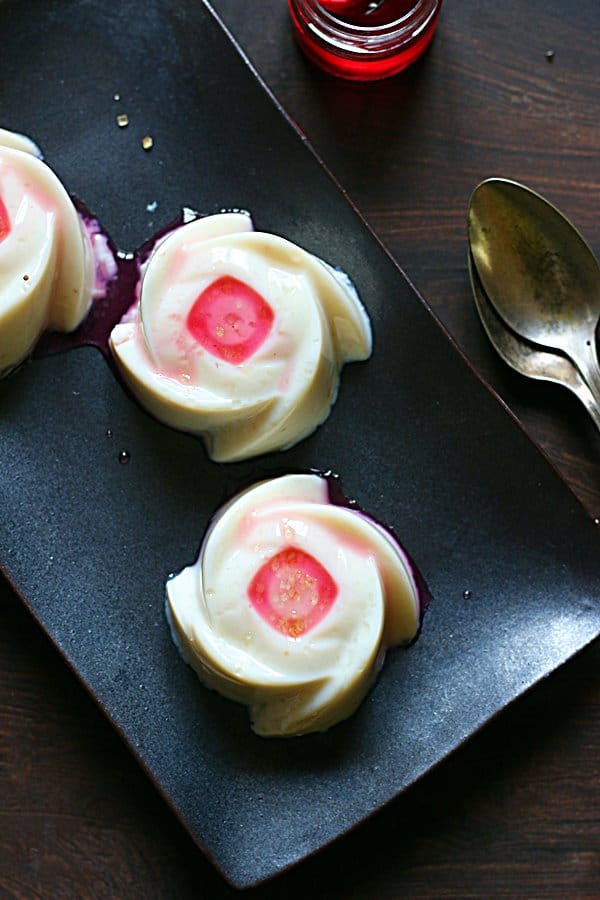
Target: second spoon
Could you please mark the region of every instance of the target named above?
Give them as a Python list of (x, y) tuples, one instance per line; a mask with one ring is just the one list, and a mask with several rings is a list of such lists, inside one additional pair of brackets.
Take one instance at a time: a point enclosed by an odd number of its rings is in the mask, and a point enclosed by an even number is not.
[(512, 369), (525, 376), (562, 385), (575, 394), (586, 409), (596, 426), (600, 431), (600, 407), (579, 371), (569, 359), (556, 353), (539, 349), (520, 339), (506, 327), (489, 302), (485, 294), (471, 256), (469, 256), (469, 272), (474, 300), (480, 319), (488, 337), (500, 356)]
[(600, 313), (600, 268), (591, 250), (574, 226), (553, 206), (536, 193), (518, 183), (498, 178), (483, 181), (474, 191), (469, 204), (469, 240), (474, 263), (487, 297), (503, 320), (519, 335), (540, 346), (564, 352), (575, 364), (600, 403), (600, 367), (597, 354), (595, 333)]

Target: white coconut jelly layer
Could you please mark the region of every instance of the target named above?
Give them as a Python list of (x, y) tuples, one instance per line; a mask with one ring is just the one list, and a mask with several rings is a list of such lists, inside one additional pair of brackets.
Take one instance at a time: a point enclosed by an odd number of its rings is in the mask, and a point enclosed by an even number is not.
[(373, 345), (368, 317), (353, 287), (321, 261), (282, 237), (254, 231), (250, 217), (241, 213), (225, 213), (202, 218), (179, 228), (158, 245), (145, 267), (138, 305), (113, 329), (110, 345), (125, 380), (141, 404), (158, 419), (170, 426), (202, 436), (210, 456), (217, 461), (239, 460), (295, 444), (325, 420), (336, 397), (340, 369), (345, 362), (368, 359)]
[(403, 551), (387, 531), (354, 509), (331, 504), (327, 480), (317, 475), (287, 475), (252, 486), (223, 507), (212, 522), (196, 563), (167, 581), (167, 614), (177, 646), (204, 683), (229, 698), (248, 705), (253, 729), (262, 736), (290, 736), (325, 730), (353, 713), (369, 689), (389, 647), (409, 643), (418, 631), (420, 612), (419, 594), (410, 563)]
[(7, 372), (25, 359), (44, 330), (69, 332), (78, 327), (89, 309), (94, 288), (95, 266), (91, 242), (68, 193), (52, 170), (40, 160), (38, 148), (26, 137), (0, 129), (0, 374)]

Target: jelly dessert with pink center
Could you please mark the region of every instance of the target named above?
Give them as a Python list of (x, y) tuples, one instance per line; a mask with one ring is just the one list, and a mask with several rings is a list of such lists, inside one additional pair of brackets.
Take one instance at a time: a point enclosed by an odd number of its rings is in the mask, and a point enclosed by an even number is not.
[(142, 406), (165, 424), (203, 437), (210, 457), (218, 461), (234, 461), (289, 447), (311, 433), (327, 416), (336, 397), (340, 370), (345, 362), (364, 360), (371, 354), (372, 339), (369, 319), (351, 283), (325, 263), (289, 241), (275, 235), (254, 231), (250, 216), (240, 213), (222, 213), (182, 225), (160, 242), (143, 268), (139, 300), (112, 332), (109, 344), (123, 377)]
[(0, 375), (9, 371), (25, 359), (44, 330), (71, 332), (80, 324), (91, 304), (95, 280), (95, 263), (91, 241), (70, 197), (56, 175), (41, 161), (36, 147), (28, 138), (0, 129)]
[(421, 607), (420, 589), (408, 557), (389, 532), (357, 510), (331, 502), (328, 480), (317, 475), (299, 473), (261, 482), (238, 495), (218, 512), (208, 529), (197, 561), (167, 582), (167, 614), (175, 641), (184, 657), (207, 686), (249, 707), (253, 730), (264, 736), (289, 736), (324, 730), (352, 714), (368, 692), (390, 647), (410, 643), (418, 631)]

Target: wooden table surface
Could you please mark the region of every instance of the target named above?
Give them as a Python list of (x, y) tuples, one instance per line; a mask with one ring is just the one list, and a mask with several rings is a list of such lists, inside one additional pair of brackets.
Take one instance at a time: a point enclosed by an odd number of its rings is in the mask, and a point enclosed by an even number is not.
[[(213, 0), (213, 4), (267, 83), (483, 378), (492, 386), (561, 473), (592, 517), (600, 519), (600, 437), (575, 399), (554, 386), (530, 383), (509, 371), (491, 351), (473, 310), (466, 269), (465, 217), (470, 192), (482, 178), (497, 174), (527, 183), (561, 208), (600, 255), (600, 6), (596, 0), (506, 0), (496, 4), (467, 0), (445, 0), (437, 37), (423, 61), (395, 79), (371, 85), (346, 84), (321, 74), (299, 53), (290, 35), (285, 0)], [(512, 706), (411, 791), (342, 841), (275, 881), (248, 893), (255, 898), (521, 898), (591, 898), (600, 896), (600, 817), (599, 766), (600, 726), (599, 651), (597, 642)], [(198, 851), (105, 720), (7, 585), (0, 581), (0, 898), (227, 898), (235, 895)]]

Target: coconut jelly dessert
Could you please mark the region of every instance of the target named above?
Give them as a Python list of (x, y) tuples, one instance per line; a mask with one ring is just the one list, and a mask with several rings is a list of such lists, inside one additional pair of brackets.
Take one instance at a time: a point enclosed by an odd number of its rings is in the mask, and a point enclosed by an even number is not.
[(217, 513), (205, 538), (197, 561), (167, 581), (167, 615), (176, 645), (203, 682), (226, 697), (248, 706), (254, 731), (263, 736), (290, 736), (325, 730), (352, 714), (364, 697), (381, 666), (387, 648), (408, 643), (417, 635), (420, 618), (420, 593), (410, 560), (388, 531), (356, 510), (331, 503), (327, 479), (314, 474), (295, 474), (264, 481), (242, 492)]
[(25, 359), (44, 330), (70, 332), (77, 328), (85, 316), (91, 303), (95, 284), (95, 266), (92, 243), (71, 199), (57, 176), (39, 157), (37, 147), (26, 137), (0, 129), (0, 374), (6, 373)]
[(234, 461), (289, 447), (313, 431), (326, 418), (336, 396), (340, 369), (345, 362), (368, 359), (372, 345), (370, 322), (350, 282), (303, 249), (278, 236), (254, 231), (250, 217), (241, 213), (221, 213), (183, 225), (160, 242), (144, 267), (138, 303), (111, 332), (110, 346), (124, 378), (141, 405), (165, 424), (203, 437), (210, 456), (217, 461)]

